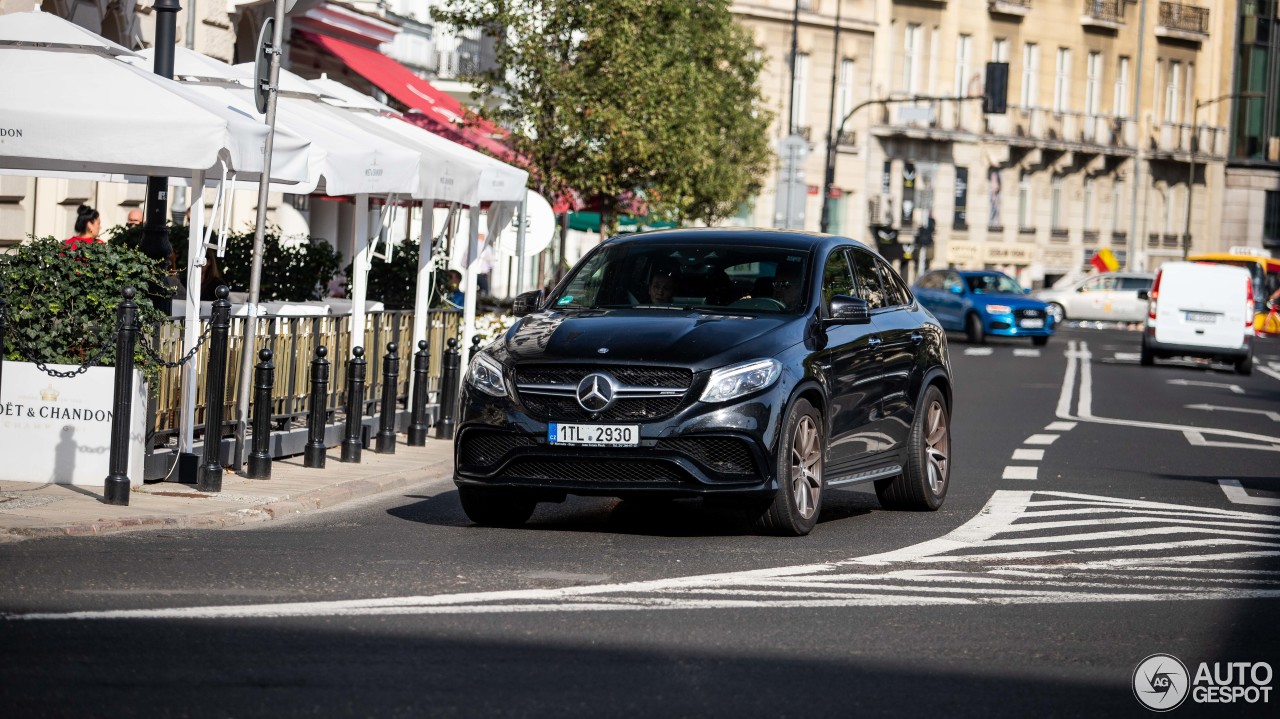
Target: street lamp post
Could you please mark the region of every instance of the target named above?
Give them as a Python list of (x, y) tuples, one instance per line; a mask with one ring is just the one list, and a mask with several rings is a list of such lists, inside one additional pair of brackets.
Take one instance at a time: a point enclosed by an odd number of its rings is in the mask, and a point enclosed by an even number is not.
[[(1199, 137), (1198, 114), (1199, 109), (1230, 99), (1248, 99), (1262, 97), (1262, 93), (1252, 92), (1234, 93), (1203, 101), (1196, 100), (1193, 105), (1193, 113), (1191, 129), (1192, 133), (1190, 144), (1188, 185), (1185, 216), (1184, 233), (1182, 240), (1183, 252), (1183, 260), (1187, 259), (1190, 253), (1191, 238), (1190, 234), (1192, 213), (1192, 202), (1196, 164), (1196, 154), (1199, 150)], [(1206, 177), (1206, 191), (1208, 186)]]

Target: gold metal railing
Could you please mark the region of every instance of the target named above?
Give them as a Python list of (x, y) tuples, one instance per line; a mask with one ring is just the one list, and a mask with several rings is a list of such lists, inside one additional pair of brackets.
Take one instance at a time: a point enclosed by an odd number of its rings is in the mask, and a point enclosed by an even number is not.
[[(227, 382), (223, 398), (223, 416), (229, 422), (235, 418), (235, 403), (243, 348), (244, 322), (254, 321), (253, 349), (256, 366), (258, 350), (271, 348), (276, 372), (272, 396), (272, 417), (279, 426), (306, 419), (310, 390), (310, 367), (317, 347), (326, 346), (331, 371), (325, 410), (331, 415), (344, 407), (346, 398), (346, 369), (352, 346), (350, 316), (289, 316), (233, 317), (228, 340)], [(416, 347), (412, 346), (413, 311), (385, 311), (366, 314), (366, 328), (362, 345), (366, 350), (366, 371), (365, 412), (375, 411), (382, 392), (382, 364), (388, 342), (397, 342), (400, 361), (395, 393), (401, 405), (406, 405)], [(196, 372), (195, 425), (202, 433), (210, 400), (205, 379), (209, 344), (204, 342), (193, 359), (182, 368), (165, 368), (159, 374), (157, 390), (150, 404), (149, 430), (154, 433), (153, 446), (163, 446), (180, 431), (183, 371)], [(457, 312), (433, 310), (428, 312), (427, 336), (429, 357), (428, 402), (434, 401), (440, 388), (443, 352), (448, 338), (461, 336), (461, 315)], [(173, 362), (182, 356), (183, 319), (162, 323), (155, 335), (159, 357)], [(201, 334), (205, 331), (208, 319), (201, 318)]]

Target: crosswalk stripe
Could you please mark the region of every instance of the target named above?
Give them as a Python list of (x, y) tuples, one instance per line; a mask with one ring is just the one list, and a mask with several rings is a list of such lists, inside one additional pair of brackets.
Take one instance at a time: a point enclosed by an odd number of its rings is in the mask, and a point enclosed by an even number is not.
[(1034, 466), (1005, 466), (1002, 477), (1004, 479), (1013, 479), (1034, 480), (1038, 478), (1038, 467)]

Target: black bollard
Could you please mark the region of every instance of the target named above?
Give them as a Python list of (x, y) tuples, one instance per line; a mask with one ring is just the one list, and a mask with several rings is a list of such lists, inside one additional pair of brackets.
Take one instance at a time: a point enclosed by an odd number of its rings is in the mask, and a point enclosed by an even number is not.
[(474, 335), (472, 339), (472, 345), (469, 351), (468, 360), (473, 360), (480, 347), (483, 338), (479, 335)]
[(273, 354), (271, 350), (265, 348), (259, 351), (260, 362), (255, 368), (255, 391), (253, 403), (253, 437), (247, 465), (246, 478), (269, 479), (271, 475), (270, 429), (272, 402), (272, 393), (275, 370), (272, 360)]
[(386, 454), (394, 454), (396, 442), (396, 400), (398, 377), (399, 359), (397, 355), (398, 345), (393, 342), (387, 344), (387, 353), (384, 357), (383, 364), (383, 376), (379, 431), (377, 435), (376, 452)]
[(429, 368), (428, 342), (421, 339), (418, 343), (418, 351), (414, 354), (413, 381), (413, 390), (411, 400), (411, 420), (408, 432), (407, 445), (412, 446), (425, 446), (428, 429), (426, 421), (426, 403)]
[(316, 356), (312, 363), (311, 378), (310, 405), (308, 419), (308, 439), (304, 452), (304, 466), (310, 468), (325, 468), (326, 452), (324, 440), (327, 411), (327, 401), (329, 377), (329, 363), (326, 357), (328, 348), (321, 346), (315, 350)]
[(347, 378), (346, 429), (342, 447), (340, 461), (357, 463), (361, 461), (362, 440), (361, 436), (366, 363), (363, 357), (364, 350), (361, 346), (352, 348), (353, 358), (349, 361)]
[(221, 492), (223, 469), (221, 462), (221, 441), (225, 392), (231, 303), (227, 300), (229, 289), (224, 285), (216, 288), (210, 324), (209, 350), (206, 375), (206, 420), (202, 463), (197, 473), (197, 489), (201, 491)]
[(109, 471), (104, 484), (104, 501), (108, 504), (125, 506), (129, 504), (131, 484), (128, 475), (128, 462), (133, 384), (135, 334), (137, 330), (137, 305), (133, 299), (136, 293), (133, 287), (125, 287), (122, 292), (123, 300), (118, 307), (119, 330), (117, 339), (110, 450), (109, 455)]
[(454, 435), (454, 406), (457, 401), (458, 379), (460, 368), (460, 353), (458, 349), (459, 341), (455, 338), (448, 338), (448, 346), (443, 355), (443, 365), (441, 382), (440, 403), (441, 416), (436, 426), (436, 439), (452, 439)]

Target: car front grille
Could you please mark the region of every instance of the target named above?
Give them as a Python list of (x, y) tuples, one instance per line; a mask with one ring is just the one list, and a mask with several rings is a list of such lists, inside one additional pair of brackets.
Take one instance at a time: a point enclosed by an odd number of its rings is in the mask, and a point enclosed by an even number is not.
[(513, 450), (518, 448), (536, 446), (537, 442), (532, 437), (513, 433), (472, 430), (463, 434), (459, 451), (459, 463), (465, 465), (492, 466)]
[(741, 474), (748, 475), (756, 473), (756, 467), (749, 449), (742, 440), (724, 437), (690, 437), (684, 438), (658, 440), (655, 449), (674, 451), (689, 457), (698, 463), (716, 472), (727, 474)]
[(1044, 311), (1036, 309), (1018, 309), (1013, 312), (1015, 319), (1034, 319), (1043, 318), (1047, 315)]
[(684, 477), (681, 471), (668, 463), (650, 460), (627, 460), (584, 458), (527, 457), (518, 458), (505, 466), (497, 476), (508, 479), (540, 480), (563, 482), (588, 483), (612, 486), (626, 484), (679, 483)]
[[(649, 421), (666, 417), (680, 408), (692, 383), (693, 372), (684, 368), (638, 366), (544, 365), (518, 365), (515, 369), (515, 383), (521, 402), (531, 414), (543, 421)], [(579, 404), (576, 397), (577, 386), (582, 379), (595, 372), (602, 372), (612, 376), (618, 386), (618, 395), (611, 406), (599, 413), (588, 411)]]

